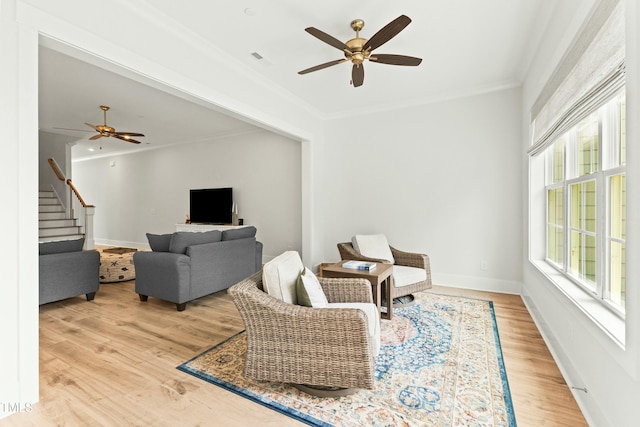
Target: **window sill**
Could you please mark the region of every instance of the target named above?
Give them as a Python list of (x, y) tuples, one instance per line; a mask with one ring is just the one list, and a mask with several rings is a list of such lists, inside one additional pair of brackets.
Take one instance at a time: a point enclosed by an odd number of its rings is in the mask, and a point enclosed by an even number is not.
[(625, 347), (625, 320), (621, 318), (596, 300), (583, 289), (564, 276), (564, 275), (542, 260), (531, 260), (532, 264), (553, 284), (580, 310), (591, 320), (623, 350)]

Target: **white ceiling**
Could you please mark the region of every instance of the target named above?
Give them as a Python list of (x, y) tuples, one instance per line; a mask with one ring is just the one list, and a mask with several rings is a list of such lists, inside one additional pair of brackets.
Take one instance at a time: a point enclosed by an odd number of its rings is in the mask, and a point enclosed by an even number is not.
[[(378, 1), (326, 0), (319, 2), (305, 2), (298, 0), (257, 0), (231, 1), (190, 0), (185, 3), (172, 0), (155, 0), (142, 5), (169, 20), (180, 30), (205, 40), (232, 60), (253, 70), (256, 76), (291, 93), (322, 117), (347, 116), (357, 112), (387, 109), (475, 94), (520, 84), (558, 0), (450, 0)], [(254, 129), (251, 125), (221, 114), (213, 110), (43, 47), (40, 60), (40, 129), (82, 139), (73, 151), (76, 158), (225, 136)], [(299, 70), (344, 57), (341, 52), (305, 32), (304, 27), (313, 26), (343, 41), (355, 37), (349, 23), (358, 17), (366, 22), (360, 37), (367, 38), (401, 14), (409, 16), (413, 22), (399, 34), (374, 52), (408, 55), (424, 58), (419, 67), (405, 67), (365, 62), (365, 79), (363, 87), (355, 88), (350, 85), (351, 67), (348, 62), (305, 75), (297, 75)], [(110, 105), (106, 121), (118, 131), (142, 132), (146, 135), (139, 146), (110, 138), (88, 142), (91, 132), (69, 131), (54, 128), (91, 129), (83, 123), (102, 124), (101, 104)], [(99, 148), (101, 141), (103, 149), (89, 153), (88, 147)], [(259, 61), (252, 56), (253, 51), (265, 58)]]

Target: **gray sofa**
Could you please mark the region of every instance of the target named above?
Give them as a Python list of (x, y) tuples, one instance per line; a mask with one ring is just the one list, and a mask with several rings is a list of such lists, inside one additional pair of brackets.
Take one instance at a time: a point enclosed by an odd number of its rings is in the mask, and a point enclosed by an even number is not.
[(141, 301), (147, 301), (149, 296), (175, 303), (178, 311), (184, 311), (187, 302), (225, 289), (259, 271), (262, 265), (262, 244), (255, 239), (256, 227), (245, 227), (232, 230), (199, 232), (177, 232), (170, 234), (158, 235), (146, 233), (152, 251), (139, 251), (134, 254), (133, 258), (136, 275), (135, 289)]
[(99, 288), (99, 278), (100, 256), (99, 252), (95, 250), (83, 251), (84, 238), (75, 240), (48, 242), (39, 243), (39, 305), (85, 294), (88, 301), (93, 300)]

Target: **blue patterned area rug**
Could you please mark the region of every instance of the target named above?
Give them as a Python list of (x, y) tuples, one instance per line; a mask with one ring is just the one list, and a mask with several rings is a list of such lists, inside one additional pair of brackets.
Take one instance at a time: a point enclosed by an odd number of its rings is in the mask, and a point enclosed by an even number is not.
[(509, 390), (492, 302), (423, 292), (416, 295), (416, 304), (394, 310), (393, 320), (382, 320), (381, 336), (382, 346), (376, 365), (375, 390), (360, 390), (350, 396), (338, 398), (323, 398), (311, 396), (289, 385), (248, 380), (243, 375), (246, 340), (244, 331), (179, 366), (181, 370), (310, 425), (319, 426), (494, 426), (516, 427), (516, 423)]

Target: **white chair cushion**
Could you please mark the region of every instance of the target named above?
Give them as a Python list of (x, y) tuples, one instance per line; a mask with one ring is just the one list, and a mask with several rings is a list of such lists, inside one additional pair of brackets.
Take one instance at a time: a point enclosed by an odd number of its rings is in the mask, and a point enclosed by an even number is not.
[(298, 276), (296, 287), (296, 291), (298, 304), (311, 307), (318, 308), (326, 307), (328, 303), (326, 296), (316, 276), (309, 269), (305, 267), (303, 272)]
[(352, 239), (352, 245), (357, 252), (366, 257), (386, 260), (393, 264), (395, 261), (385, 235), (383, 234), (376, 234), (374, 235), (355, 235)]
[(392, 274), (394, 282), (394, 286), (397, 288), (405, 286), (414, 284), (426, 280), (426, 270), (420, 268), (404, 266), (394, 265)]
[(296, 285), (297, 279), (304, 267), (299, 255), (296, 251), (287, 251), (268, 262), (263, 266), (263, 288), (269, 295), (282, 301), (292, 304), (297, 304)]
[(372, 354), (375, 358), (378, 354), (380, 349), (380, 328), (379, 313), (376, 305), (372, 303), (328, 303), (326, 308), (356, 308), (362, 310), (365, 314), (367, 318), (368, 331), (373, 343)]

